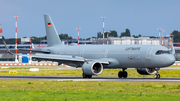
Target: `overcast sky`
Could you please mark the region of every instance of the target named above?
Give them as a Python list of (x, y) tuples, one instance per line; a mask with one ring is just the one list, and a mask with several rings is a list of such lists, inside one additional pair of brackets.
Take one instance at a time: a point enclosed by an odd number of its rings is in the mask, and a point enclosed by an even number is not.
[(99, 18), (103, 16), (108, 17), (105, 20), (105, 30), (114, 30), (118, 32), (118, 36), (122, 31), (123, 33), (127, 27), (130, 31), (132, 35), (136, 35), (140, 34), (144, 36), (159, 36), (159, 33), (157, 29), (159, 27), (165, 30), (164, 35), (165, 36), (169, 34), (175, 30), (180, 30), (180, 0), (0, 0), (0, 21), (1, 25), (0, 26), (3, 30), (3, 32), (1, 35), (5, 36), (5, 38), (15, 38), (15, 20), (12, 16), (19, 15), (18, 24), (18, 38), (25, 37), (29, 37), (33, 36), (40, 37), (45, 36), (44, 14), (48, 14), (50, 15), (57, 30), (58, 34), (66, 33), (74, 38), (77, 38), (77, 32), (76, 28), (79, 27), (81, 28), (80, 33), (80, 38), (88, 38), (93, 36), (97, 37), (97, 32), (103, 32), (103, 20)]

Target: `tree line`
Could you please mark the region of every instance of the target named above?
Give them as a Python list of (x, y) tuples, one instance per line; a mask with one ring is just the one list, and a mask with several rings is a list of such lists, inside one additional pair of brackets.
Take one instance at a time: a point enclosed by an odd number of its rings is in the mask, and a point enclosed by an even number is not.
[[(108, 37), (127, 37), (131, 37), (131, 35), (130, 30), (128, 29), (126, 29), (125, 32), (121, 32), (119, 36), (118, 36), (117, 31), (113, 30), (110, 30), (108, 33)], [(174, 30), (171, 35), (172, 35), (174, 43), (175, 42), (180, 42), (180, 32), (176, 30)], [(31, 42), (34, 43), (40, 43), (40, 41), (48, 39), (47, 38), (46, 36), (42, 37), (37, 37), (33, 36), (32, 38), (31, 36)], [(69, 35), (65, 33), (66, 34), (60, 34), (59, 37), (63, 40), (71, 40), (73, 39), (71, 35), (70, 37)], [(15, 38), (8, 38), (10, 39), (5, 39), (6, 43), (9, 44), (15, 44)], [(97, 37), (91, 37), (94, 38), (103, 38), (103, 34), (101, 32), (97, 32)], [(132, 35), (132, 37), (137, 38), (139, 37), (143, 37), (142, 36), (141, 34), (137, 35)], [(19, 44), (21, 43), (21, 39), (19, 38), (17, 38), (17, 43)], [(107, 32), (104, 33), (104, 38), (107, 38)], [(81, 38), (79, 39), (82, 40), (88, 40), (91, 38), (85, 38), (87, 39)], [(154, 36), (149, 36), (147, 37), (154, 38), (159, 38)], [(0, 44), (3, 44), (2, 41)], [(26, 38), (28, 37), (24, 37), (22, 38)]]

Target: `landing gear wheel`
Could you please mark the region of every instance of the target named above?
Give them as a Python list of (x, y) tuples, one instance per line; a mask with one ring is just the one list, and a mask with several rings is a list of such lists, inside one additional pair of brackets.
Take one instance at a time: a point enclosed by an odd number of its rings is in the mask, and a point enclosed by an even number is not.
[(92, 78), (92, 75), (88, 75), (88, 78)]
[(155, 74), (155, 79), (160, 79), (160, 74)]
[(118, 76), (120, 78), (124, 77), (123, 76), (123, 72), (121, 71), (119, 71)]
[(83, 73), (83, 75), (82, 73), (83, 78), (92, 78), (92, 75), (87, 75)]
[(127, 78), (127, 72), (125, 71), (123, 72), (121, 73), (123, 73), (123, 77), (126, 78)]
[(125, 71), (121, 72), (123, 71), (119, 71), (118, 76), (119, 78), (123, 78), (121, 77), (126, 78), (127, 78), (128, 73)]
[(87, 78), (88, 76), (87, 75), (83, 73), (83, 75), (82, 73), (83, 78)]

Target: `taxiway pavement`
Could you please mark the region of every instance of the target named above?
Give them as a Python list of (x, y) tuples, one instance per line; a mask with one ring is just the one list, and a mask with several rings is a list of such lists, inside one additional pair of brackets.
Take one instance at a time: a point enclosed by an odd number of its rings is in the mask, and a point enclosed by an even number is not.
[(121, 79), (117, 77), (97, 77), (87, 78), (83, 78), (79, 76), (0, 76), (0, 80), (40, 80), (55, 81), (106, 81), (113, 82), (111, 81), (116, 82), (179, 82), (180, 84), (180, 78), (163, 78), (157, 79), (150, 77), (137, 77), (121, 78)]

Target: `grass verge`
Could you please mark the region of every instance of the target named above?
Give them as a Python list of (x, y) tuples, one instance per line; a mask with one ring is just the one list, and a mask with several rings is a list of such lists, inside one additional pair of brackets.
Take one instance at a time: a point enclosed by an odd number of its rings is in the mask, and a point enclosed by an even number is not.
[(138, 100), (145, 101), (178, 101), (180, 98), (180, 83), (164, 83), (160, 82), (158, 83), (144, 82), (140, 83), (136, 82), (90, 82), (62, 81), (40, 81), (8, 80), (1, 80), (0, 83), (0, 97), (1, 101), (5, 101), (9, 100), (14, 101), (37, 101), (41, 100), (46, 101), (76, 101), (74, 100), (83, 101), (100, 101), (104, 100), (109, 101), (140, 101)]
[[(32, 72), (33, 71), (23, 70), (17, 71), (17, 74), (9, 74), (9, 71), (0, 71), (0, 75), (16, 75), (31, 76), (82, 76), (82, 70), (80, 69), (75, 69), (71, 70), (43, 70)], [(160, 70), (159, 71), (159, 72), (162, 78), (163, 77), (180, 77), (180, 69), (162, 69)], [(99, 75), (97, 76), (104, 76), (117, 77), (118, 72), (122, 69), (104, 69), (102, 73)], [(153, 77), (153, 75), (141, 75), (135, 70), (137, 69), (127, 69), (128, 75), (128, 77)]]

